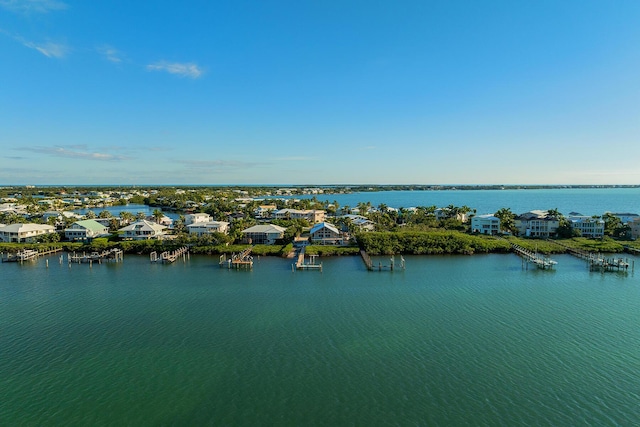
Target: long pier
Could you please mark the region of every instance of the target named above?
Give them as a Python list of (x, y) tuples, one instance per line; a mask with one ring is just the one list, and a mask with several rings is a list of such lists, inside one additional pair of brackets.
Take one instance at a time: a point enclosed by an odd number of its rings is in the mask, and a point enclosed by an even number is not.
[(316, 259), (319, 255), (309, 255), (309, 262), (305, 262), (305, 247), (303, 247), (298, 251), (297, 259), (296, 263), (292, 264), (292, 271), (299, 270), (317, 270), (321, 272), (323, 267), (322, 263), (317, 263)]
[(536, 252), (531, 251), (516, 244), (509, 242), (511, 245), (513, 251), (525, 261), (526, 261), (527, 265), (530, 263), (535, 265), (537, 268), (545, 270), (548, 269), (552, 269), (557, 263), (557, 262), (541, 255)]
[(62, 251), (62, 248), (56, 248), (48, 250), (41, 251), (29, 249), (25, 249), (14, 254), (2, 254), (2, 262), (21, 262), (33, 260), (36, 260), (38, 257), (47, 255)]
[(250, 255), (253, 248), (253, 245), (244, 250), (239, 254), (232, 254), (232, 258), (227, 258), (225, 254), (221, 255), (219, 264), (221, 268), (225, 266), (230, 269), (233, 268), (237, 269), (244, 268), (251, 269), (253, 266), (253, 257)]
[[(583, 260), (587, 261), (590, 270), (599, 270), (604, 272), (609, 271), (625, 271), (629, 269), (630, 265), (627, 259), (619, 258), (605, 258), (599, 253), (591, 252), (571, 247), (559, 242), (553, 242), (566, 249), (568, 253)], [(631, 265), (634, 269), (634, 264), (632, 261)]]
[(634, 255), (640, 255), (640, 249), (629, 246), (624, 246), (624, 249), (625, 251)]
[[(390, 259), (390, 265), (383, 265), (380, 261), (377, 266), (374, 266), (372, 261), (370, 257), (363, 248), (360, 252), (362, 258), (365, 265), (369, 271), (392, 271), (396, 268), (395, 263), (395, 258), (393, 255)], [(400, 259), (401, 257), (400, 267), (403, 271), (406, 267), (405, 260), (401, 254)]]
[(150, 262), (172, 263), (176, 261), (180, 256), (184, 256), (188, 255), (189, 247), (185, 246), (173, 251), (164, 251), (158, 256), (157, 252), (155, 251), (150, 254)]
[(84, 253), (81, 255), (74, 252), (73, 255), (68, 255), (68, 260), (69, 266), (73, 263), (89, 263), (90, 265), (94, 262), (102, 263), (102, 261), (109, 261), (118, 262), (123, 261), (123, 251), (114, 247), (113, 249), (107, 250), (100, 252), (93, 252), (89, 254)]

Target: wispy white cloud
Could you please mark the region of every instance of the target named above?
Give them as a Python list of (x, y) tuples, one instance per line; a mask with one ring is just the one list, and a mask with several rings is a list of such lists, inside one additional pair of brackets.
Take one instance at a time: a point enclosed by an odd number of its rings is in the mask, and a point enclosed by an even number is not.
[(26, 39), (19, 34), (15, 34), (0, 28), (0, 34), (3, 34), (11, 38), (20, 43), (24, 46), (37, 51), (48, 57), (63, 58), (71, 50), (68, 46), (62, 43), (57, 43), (49, 41), (42, 43), (37, 43)]
[(154, 71), (162, 71), (181, 76), (196, 79), (202, 76), (205, 71), (195, 63), (172, 63), (165, 61), (160, 61), (153, 64), (146, 65), (147, 70)]
[(29, 14), (30, 13), (47, 13), (56, 10), (63, 10), (68, 7), (66, 3), (58, 0), (0, 0), (0, 7), (16, 12)]
[(120, 161), (130, 159), (127, 156), (117, 155), (104, 152), (89, 151), (85, 145), (75, 145), (73, 146), (69, 146), (63, 147), (59, 146), (55, 147), (44, 147), (40, 146), (32, 147), (26, 147), (16, 148), (16, 150), (26, 151), (48, 155), (56, 157), (70, 158), (101, 161)]
[(22, 39), (21, 37), (16, 37), (24, 46), (29, 48), (34, 49), (46, 56), (50, 58), (62, 58), (66, 56), (69, 51), (68, 46), (60, 43), (47, 42), (43, 43), (36, 43)]
[(101, 55), (107, 60), (114, 63), (120, 63), (123, 59), (123, 55), (120, 51), (109, 45), (97, 46), (96, 51)]

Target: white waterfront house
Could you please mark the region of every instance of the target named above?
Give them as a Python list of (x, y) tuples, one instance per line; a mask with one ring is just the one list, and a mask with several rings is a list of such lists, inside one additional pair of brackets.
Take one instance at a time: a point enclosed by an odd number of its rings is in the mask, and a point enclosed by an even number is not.
[(597, 217), (597, 218), (587, 216), (579, 215), (574, 215), (567, 218), (570, 223), (572, 228), (580, 231), (580, 235), (584, 237), (591, 238), (602, 238), (604, 235), (605, 225), (605, 221), (601, 218)]
[(640, 215), (633, 213), (612, 213), (610, 214), (620, 219), (623, 225), (630, 223), (639, 218), (640, 218)]
[(161, 225), (168, 227), (171, 227), (173, 223), (173, 219), (165, 215), (159, 218), (157, 218), (152, 215), (145, 217), (146, 221), (154, 222)]
[(452, 216), (451, 210), (447, 207), (443, 207), (445, 208), (439, 208), (435, 209), (434, 214), (436, 218), (436, 219), (441, 220), (449, 218), (454, 218), (462, 222), (466, 222), (468, 218), (467, 214), (462, 212), (455, 214), (457, 215)]
[(627, 224), (630, 228), (631, 236), (634, 240), (640, 238), (640, 216)]
[(165, 235), (164, 231), (166, 227), (151, 221), (144, 220), (140, 220), (118, 230), (120, 232), (123, 239), (137, 240), (141, 240), (161, 238)]
[(70, 227), (64, 230), (66, 240), (76, 240), (87, 241), (94, 238), (109, 235), (109, 231), (108, 227), (93, 219), (87, 220), (75, 221)]
[(339, 245), (344, 244), (344, 236), (333, 224), (325, 222), (321, 222), (313, 226), (310, 231), (310, 239), (312, 243), (326, 245), (328, 244), (333, 245)]
[(262, 219), (271, 217), (273, 212), (277, 210), (277, 206), (275, 205), (259, 205), (254, 211), (254, 216), (257, 218), (262, 218)]
[(211, 222), (213, 219), (209, 214), (205, 213), (194, 213), (192, 214), (186, 214), (184, 217), (184, 222), (185, 226), (198, 223), (204, 223)]
[(522, 214), (515, 218), (515, 226), (518, 230), (520, 236), (548, 238), (556, 233), (559, 226), (559, 219), (548, 215), (548, 211), (538, 210), (533, 210)]
[(471, 222), (471, 228), (472, 232), (490, 235), (495, 235), (501, 233), (500, 226), (500, 219), (491, 214), (487, 214), (483, 215), (479, 215), (472, 217)]
[(365, 217), (360, 215), (351, 214), (347, 214), (342, 216), (342, 218), (346, 218), (350, 220), (351, 224), (359, 230), (362, 231), (375, 231), (375, 223)]
[(282, 239), (284, 236), (285, 228), (271, 224), (265, 224), (263, 225), (256, 225), (242, 231), (244, 241), (251, 244), (274, 244), (278, 239)]
[(14, 224), (6, 225), (0, 228), (0, 241), (5, 242), (14, 242), (18, 243), (25, 242), (33, 242), (43, 235), (51, 234), (56, 232), (55, 227), (44, 224), (22, 223), (18, 223)]
[(190, 224), (186, 226), (189, 234), (193, 234), (199, 236), (213, 233), (217, 233), (228, 234), (229, 226), (229, 222), (219, 221), (210, 221), (208, 222), (201, 222)]

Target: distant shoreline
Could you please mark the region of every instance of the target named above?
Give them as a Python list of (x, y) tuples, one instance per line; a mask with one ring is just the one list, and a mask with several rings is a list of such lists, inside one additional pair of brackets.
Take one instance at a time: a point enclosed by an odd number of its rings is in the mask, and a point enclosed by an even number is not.
[(640, 188), (640, 184), (513, 184), (489, 184), (485, 185), (479, 184), (32, 184), (0, 184), (0, 189), (10, 189), (27, 187), (32, 189), (43, 188), (78, 188), (89, 189), (94, 188), (99, 189), (116, 188), (175, 188), (186, 189), (209, 188), (234, 189), (277, 189), (281, 188), (302, 189), (314, 188), (323, 189), (347, 189), (352, 192), (391, 191), (436, 191), (459, 190), (469, 191), (474, 190), (527, 190), (544, 189), (548, 190), (559, 189), (597, 189), (626, 188)]

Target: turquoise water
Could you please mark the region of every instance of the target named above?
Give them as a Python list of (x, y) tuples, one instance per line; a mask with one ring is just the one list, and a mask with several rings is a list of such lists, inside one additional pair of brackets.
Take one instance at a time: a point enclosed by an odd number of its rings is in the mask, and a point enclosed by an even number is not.
[[(640, 188), (576, 188), (572, 189), (559, 188), (553, 189), (505, 190), (454, 190), (432, 191), (390, 191), (319, 195), (315, 196), (320, 200), (336, 201), (342, 206), (356, 207), (359, 202), (371, 202), (374, 207), (382, 203), (394, 208), (436, 205), (442, 207), (452, 204), (456, 206), (467, 206), (477, 210), (477, 214), (493, 213), (502, 208), (510, 208), (514, 213), (518, 214), (537, 209), (545, 210), (557, 208), (561, 213), (567, 215), (571, 212), (577, 212), (587, 215), (601, 215), (605, 212), (627, 212), (640, 213)], [(294, 198), (310, 198), (314, 196), (294, 196)]]
[(366, 272), (359, 257), (323, 259), (323, 272), (291, 272), (291, 260), (262, 257), (250, 272), (220, 269), (212, 257), (195, 257), (169, 265), (151, 265), (146, 257), (126, 256), (123, 264), (59, 265), (55, 256), (32, 264), (0, 264), (0, 424), (5, 425), (577, 425), (638, 425), (640, 418), (640, 285), (635, 273), (591, 273), (582, 260), (561, 254), (555, 271), (525, 270), (516, 255), (476, 255), (452, 257), (406, 257), (406, 271)]

